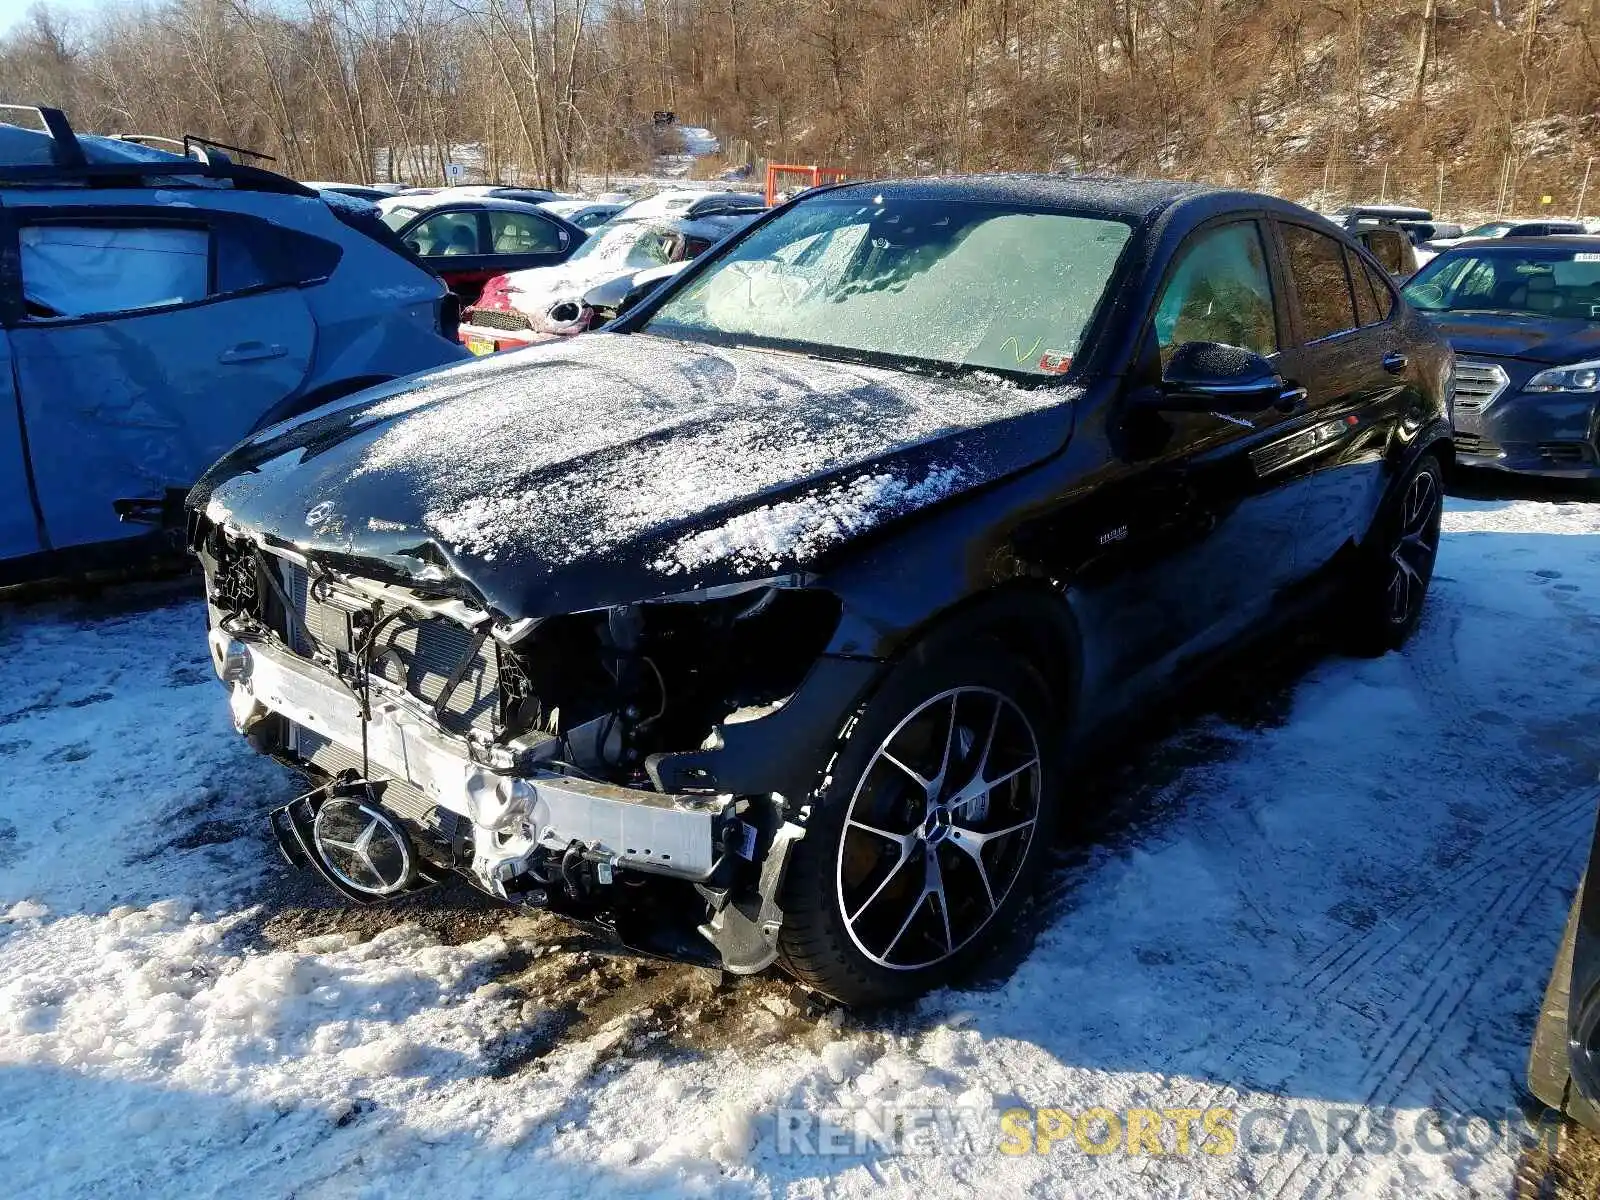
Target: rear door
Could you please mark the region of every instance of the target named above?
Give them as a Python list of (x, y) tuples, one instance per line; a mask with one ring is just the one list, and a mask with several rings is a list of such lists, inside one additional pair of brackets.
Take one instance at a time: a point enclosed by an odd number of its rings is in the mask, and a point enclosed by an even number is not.
[(1390, 432), (1399, 418), (1415, 373), (1404, 352), (1397, 299), (1386, 273), (1320, 229), (1279, 219), (1277, 229), (1292, 284), (1295, 338), (1284, 356), (1286, 372), (1307, 390), (1306, 411), (1294, 435), (1271, 447), (1258, 468), (1296, 488), (1302, 503), (1297, 525), (1295, 573), (1302, 578), (1327, 565), (1341, 548), (1363, 535), (1374, 517), (1384, 481), (1384, 462)]
[(110, 541), (145, 531), (119, 522), (111, 505), (122, 498), (161, 498), (171, 489), (187, 489), (203, 470), (246, 435), (263, 414), (301, 389), (312, 360), (317, 331), (297, 284), (325, 276), (338, 261), (339, 248), (244, 215), (187, 208), (131, 205), (126, 207), (74, 206), (14, 210), (10, 232), (20, 266), (24, 310), (9, 332), (20, 411), (47, 539), (56, 548)]
[(575, 244), (572, 235), (556, 221), (538, 211), (518, 212), (490, 209), (486, 213), (489, 249), (499, 272), (557, 265), (568, 257)]

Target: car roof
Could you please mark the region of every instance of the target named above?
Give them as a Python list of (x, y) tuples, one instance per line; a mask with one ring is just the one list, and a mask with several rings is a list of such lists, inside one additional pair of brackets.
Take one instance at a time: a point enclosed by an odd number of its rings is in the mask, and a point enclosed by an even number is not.
[[(78, 133), (76, 139), (88, 163), (101, 164), (128, 163), (175, 163), (189, 161), (186, 157), (135, 142)], [(48, 132), (0, 121), (0, 163), (50, 165), (56, 161), (56, 139)]]
[(626, 207), (631, 219), (643, 219), (649, 217), (668, 217), (685, 215), (701, 203), (714, 200), (734, 204), (747, 204), (753, 208), (765, 208), (764, 198), (754, 194), (726, 189), (704, 188), (674, 188), (670, 187), (629, 203)]
[(1346, 205), (1335, 211), (1335, 215), (1342, 217), (1366, 217), (1400, 219), (1422, 221), (1433, 221), (1433, 215), (1430, 210), (1415, 206), (1384, 204), (1368, 204), (1366, 205)]
[(1085, 215), (1139, 223), (1181, 203), (1206, 197), (1235, 200), (1243, 205), (1316, 215), (1291, 203), (1265, 195), (1181, 181), (1078, 175), (1032, 174), (993, 174), (955, 177), (933, 177), (854, 182), (813, 190), (798, 198), (800, 204), (819, 197), (868, 198), (879, 195), (908, 199), (952, 200), (979, 203), (1003, 203), (1059, 209)]
[[(680, 215), (628, 217), (620, 216), (607, 223), (602, 229), (628, 228), (645, 226), (684, 235), (717, 240), (752, 223), (765, 213), (761, 212), (716, 213), (698, 217)], [(599, 236), (600, 230), (591, 231), (591, 236)]]
[(1579, 234), (1526, 235), (1495, 238), (1474, 238), (1460, 240), (1447, 249), (1445, 253), (1461, 249), (1475, 249), (1558, 248), (1584, 252), (1600, 252), (1600, 234)]
[(624, 206), (616, 203), (582, 199), (559, 199), (540, 202), (537, 207), (565, 216), (576, 214), (596, 209), (603, 209), (618, 211)]
[(457, 207), (526, 213), (540, 210), (541, 205), (501, 197), (437, 193), (425, 196), (409, 195), (392, 196), (376, 202), (381, 211), (386, 213), (399, 208), (410, 208), (419, 212), (448, 207)]

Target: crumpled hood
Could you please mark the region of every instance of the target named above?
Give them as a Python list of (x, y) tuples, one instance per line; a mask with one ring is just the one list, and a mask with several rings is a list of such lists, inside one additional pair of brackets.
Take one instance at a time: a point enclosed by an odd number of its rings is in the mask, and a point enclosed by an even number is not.
[(1600, 323), (1568, 318), (1560, 319), (1485, 312), (1481, 313), (1423, 313), (1445, 337), (1459, 355), (1519, 358), (1539, 363), (1560, 364), (1600, 358)]
[(638, 334), (599, 333), (486, 358), (378, 388), (263, 432), (230, 452), (198, 483), (189, 503), (212, 516), (314, 552), (379, 560), (418, 579), (454, 575), (502, 615), (515, 619), (624, 603), (813, 567), (842, 545), (895, 519), (1039, 462), (1064, 446), (1071, 429), (1074, 388), (1018, 388), (995, 376), (951, 380), (762, 351), (717, 349)]
[(504, 298), (511, 308), (537, 320), (543, 319), (553, 304), (564, 300), (579, 300), (594, 287), (619, 277), (632, 275), (637, 272), (623, 261), (600, 259), (585, 259), (576, 263), (511, 272), (505, 276)]

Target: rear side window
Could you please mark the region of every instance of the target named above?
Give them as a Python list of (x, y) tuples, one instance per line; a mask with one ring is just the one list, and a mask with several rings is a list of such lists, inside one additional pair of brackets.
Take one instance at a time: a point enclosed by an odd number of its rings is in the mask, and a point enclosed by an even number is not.
[(62, 318), (142, 310), (205, 300), (211, 289), (211, 233), (203, 228), (72, 225), (55, 223), (25, 226), (20, 230), (21, 272), (26, 315), (33, 318)]
[(445, 212), (425, 219), (404, 235), (404, 241), (413, 251), (425, 257), (442, 256), (469, 256), (481, 253), (477, 212)]
[(495, 253), (526, 254), (559, 252), (562, 244), (561, 231), (552, 223), (534, 215), (490, 210), (488, 217), (492, 247)]
[(1370, 264), (1358, 259), (1361, 270), (1365, 277), (1375, 302), (1378, 320), (1386, 319), (1392, 313), (1394, 302), (1394, 295), (1388, 283)]
[(1352, 284), (1359, 323), (1363, 327), (1376, 323), (1379, 319), (1375, 298), (1362, 266), (1362, 260), (1355, 252), (1347, 250), (1347, 268)]
[(1281, 226), (1302, 319), (1302, 339), (1306, 342), (1317, 341), (1357, 327), (1357, 316), (1345, 264), (1344, 248), (1337, 240), (1302, 226), (1288, 224)]
[(1401, 274), (1405, 271), (1404, 248), (1400, 235), (1388, 230), (1376, 230), (1365, 236), (1365, 241), (1369, 250), (1384, 268), (1392, 274)]

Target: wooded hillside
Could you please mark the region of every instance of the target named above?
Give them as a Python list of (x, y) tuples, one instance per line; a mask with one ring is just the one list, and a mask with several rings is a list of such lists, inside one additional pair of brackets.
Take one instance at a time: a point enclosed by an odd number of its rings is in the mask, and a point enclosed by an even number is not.
[(284, 170), (303, 178), (369, 179), (380, 147), (395, 147), (393, 174), (426, 183), (450, 145), (482, 145), (486, 175), (565, 185), (576, 175), (640, 169), (663, 145), (649, 118), (659, 108), (715, 130), (732, 165), (765, 160), (835, 164), (877, 174), (990, 169), (1085, 169), (1209, 178), (1325, 202), (1385, 198), (1472, 209), (1574, 210), (1588, 160), (1600, 153), (1600, 0), (777, 0), (174, 0), (67, 18), (39, 8), (0, 44), (0, 88), (6, 99), (63, 105), (82, 129), (201, 134), (274, 152)]

